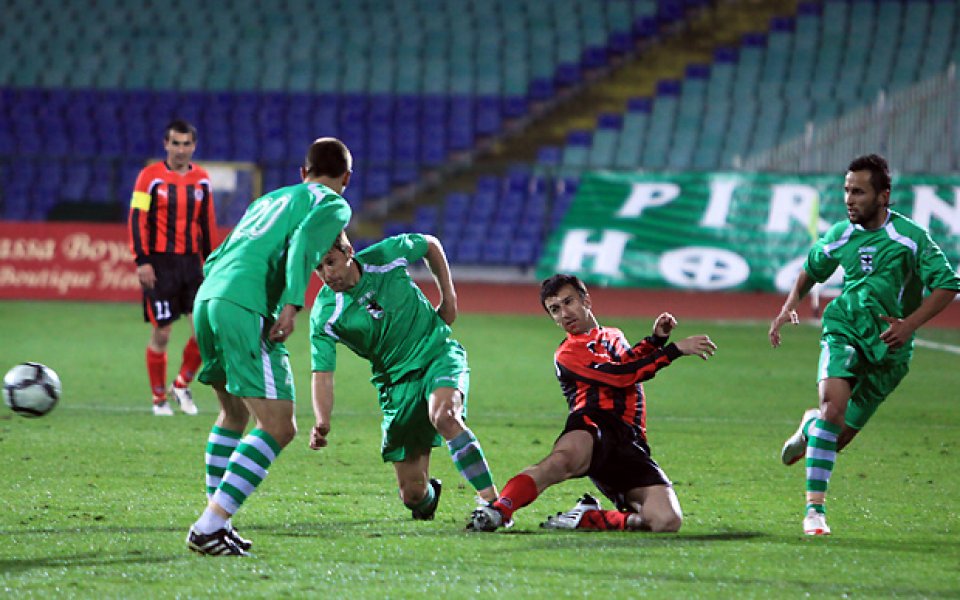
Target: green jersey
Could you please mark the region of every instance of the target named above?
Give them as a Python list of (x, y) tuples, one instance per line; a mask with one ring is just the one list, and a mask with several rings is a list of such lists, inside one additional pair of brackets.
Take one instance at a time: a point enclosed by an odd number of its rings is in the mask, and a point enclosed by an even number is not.
[(408, 265), (426, 256), (428, 245), (423, 235), (406, 234), (388, 238), (357, 253), (355, 258), (362, 272), (356, 286), (344, 292), (335, 292), (325, 285), (321, 290), (311, 311), (312, 371), (334, 371), (336, 361), (336, 342), (342, 343), (359, 356), (370, 362), (375, 386), (397, 383), (405, 374), (427, 367), (445, 346), (451, 330), (411, 278), (407, 269)]
[[(823, 314), (823, 334), (843, 334), (859, 347), (869, 362), (876, 364), (888, 357), (886, 345), (878, 337), (887, 326), (880, 315), (902, 318), (914, 312), (922, 302), (924, 288), (960, 290), (960, 280), (937, 245), (925, 230), (913, 221), (891, 210), (886, 221), (879, 229), (869, 230), (845, 221), (834, 224), (809, 252), (803, 269), (815, 280), (822, 283), (839, 267), (843, 267), (844, 279), (841, 294), (829, 303)], [(891, 353), (890, 358), (910, 357), (913, 343)]]
[(310, 276), (351, 218), (351, 209), (345, 200), (331, 189), (319, 183), (305, 183), (278, 189), (255, 200), (229, 235), (208, 258), (204, 266), (205, 279), (196, 296), (196, 302), (212, 298), (222, 298), (266, 316), (274, 316), (285, 303), (302, 307)]

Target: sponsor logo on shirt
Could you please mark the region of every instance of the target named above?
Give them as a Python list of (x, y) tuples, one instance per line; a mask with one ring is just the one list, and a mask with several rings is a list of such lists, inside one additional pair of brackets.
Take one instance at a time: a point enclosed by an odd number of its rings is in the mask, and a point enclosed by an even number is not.
[(858, 248), (861, 268), (864, 273), (871, 273), (874, 269), (873, 263), (874, 259), (874, 254), (876, 251), (876, 247), (870, 246), (866, 246)]

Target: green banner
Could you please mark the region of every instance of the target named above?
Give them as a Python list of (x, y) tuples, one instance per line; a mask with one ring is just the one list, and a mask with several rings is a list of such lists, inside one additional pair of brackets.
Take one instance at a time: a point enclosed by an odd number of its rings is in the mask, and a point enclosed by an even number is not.
[[(583, 175), (572, 205), (544, 248), (536, 274), (542, 278), (556, 272), (574, 273), (590, 284), (609, 286), (741, 291), (754, 290), (788, 292), (815, 237), (835, 222), (846, 219), (842, 176), (732, 173), (644, 174), (597, 172)], [(960, 177), (895, 176), (891, 207), (927, 228), (955, 267), (960, 263)], [(838, 273), (826, 286), (838, 287), (842, 273)]]

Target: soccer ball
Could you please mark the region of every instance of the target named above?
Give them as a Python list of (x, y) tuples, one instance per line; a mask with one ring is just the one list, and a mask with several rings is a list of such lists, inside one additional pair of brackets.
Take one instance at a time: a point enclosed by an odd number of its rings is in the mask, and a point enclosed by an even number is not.
[(57, 405), (61, 392), (61, 383), (58, 375), (50, 368), (42, 364), (34, 362), (27, 362), (14, 367), (5, 374), (3, 382), (3, 397), (5, 404), (18, 414), (25, 417), (39, 417), (47, 414)]

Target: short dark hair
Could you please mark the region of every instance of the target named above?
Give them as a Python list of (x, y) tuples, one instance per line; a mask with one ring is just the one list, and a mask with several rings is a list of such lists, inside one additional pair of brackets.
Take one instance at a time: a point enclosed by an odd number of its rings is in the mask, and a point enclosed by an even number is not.
[(333, 243), (330, 250), (338, 250), (347, 255), (348, 248), (353, 247), (347, 235), (345, 230), (341, 230), (338, 234)]
[(582, 299), (586, 297), (588, 292), (584, 283), (577, 276), (566, 274), (555, 274), (541, 282), (540, 293), (540, 301), (543, 308), (547, 310), (545, 303), (547, 298), (557, 295), (561, 288), (567, 285), (574, 287)]
[(891, 190), (891, 178), (888, 164), (885, 158), (877, 154), (870, 154), (868, 155), (860, 156), (852, 160), (847, 169), (850, 172), (866, 170), (870, 171), (870, 181), (874, 191), (878, 193)]
[(181, 134), (190, 134), (194, 142), (196, 142), (198, 137), (197, 130), (193, 125), (184, 119), (177, 118), (170, 121), (167, 125), (164, 131), (164, 141), (169, 140), (171, 130), (172, 131)]
[(316, 139), (307, 150), (304, 162), (304, 168), (309, 176), (316, 176), (339, 177), (352, 170), (352, 156), (346, 145), (338, 139), (330, 137)]

